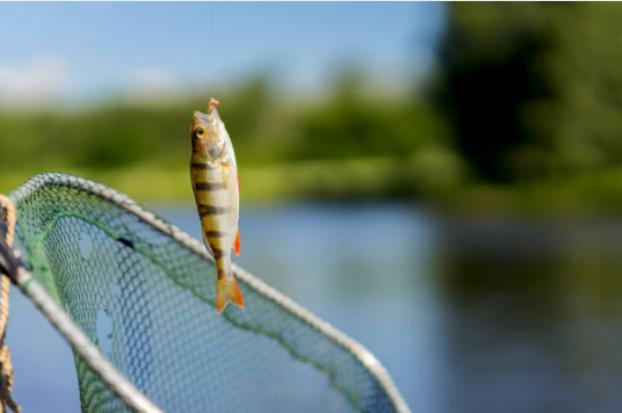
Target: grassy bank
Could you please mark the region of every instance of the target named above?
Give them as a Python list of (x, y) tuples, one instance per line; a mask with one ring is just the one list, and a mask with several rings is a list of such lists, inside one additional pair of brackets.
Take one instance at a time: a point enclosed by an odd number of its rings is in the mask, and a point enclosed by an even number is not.
[[(465, 175), (460, 163), (449, 153), (442, 151), (427, 151), (424, 155), (402, 159), (385, 157), (330, 161), (307, 161), (269, 166), (241, 168), (241, 189), (243, 202), (255, 203), (276, 202), (288, 200), (331, 200), (336, 201), (394, 199), (423, 200), (432, 207), (457, 213), (488, 214), (588, 215), (598, 213), (618, 214), (622, 209), (622, 168), (612, 169), (582, 175), (540, 179), (531, 183), (508, 186), (475, 184), (461, 177)], [(95, 180), (128, 195), (140, 202), (159, 202), (164, 203), (193, 202), (187, 168), (164, 169), (146, 166), (109, 170), (70, 169), (62, 171)], [(30, 177), (42, 171), (16, 171), (0, 174), (0, 192), (9, 193)]]
[(528, 183), (517, 184), (509, 186), (493, 185), (469, 185), (451, 194), (450, 198), (444, 200), (443, 206), (462, 213), (482, 215), (487, 214), (521, 215), (528, 214), (557, 216), (564, 215), (574, 216), (603, 214), (617, 216), (622, 214), (622, 167), (618, 167), (574, 176), (556, 177), (541, 179)]
[[(420, 194), (444, 190), (454, 186), (459, 175), (458, 164), (450, 153), (429, 151), (417, 157), (400, 159), (387, 157), (340, 160), (301, 161), (270, 166), (240, 167), (241, 192), (244, 200), (256, 202), (279, 201), (289, 199), (327, 199), (344, 200), (352, 198), (380, 198), (411, 197)], [(167, 169), (144, 165), (136, 167), (120, 168), (109, 170), (93, 170), (74, 168), (54, 171), (75, 174), (104, 184), (141, 201), (183, 202), (192, 199), (187, 166)], [(10, 192), (30, 177), (43, 171), (20, 171), (0, 173), (0, 192)]]

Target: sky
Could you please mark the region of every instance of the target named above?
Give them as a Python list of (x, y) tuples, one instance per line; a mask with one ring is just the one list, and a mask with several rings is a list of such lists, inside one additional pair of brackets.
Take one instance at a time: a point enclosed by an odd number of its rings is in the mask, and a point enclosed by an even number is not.
[(214, 87), (233, 84), (254, 75), (267, 75), (284, 90), (294, 93), (311, 93), (326, 87), (337, 72), (354, 65), (360, 68), (379, 84), (393, 88), (424, 75), (434, 67), (434, 48), (444, 27), (445, 7), (438, 3), (90, 3), (0, 3), (0, 93), (0, 105), (17, 105), (91, 99), (120, 95), (148, 97), (186, 92), (194, 87)]

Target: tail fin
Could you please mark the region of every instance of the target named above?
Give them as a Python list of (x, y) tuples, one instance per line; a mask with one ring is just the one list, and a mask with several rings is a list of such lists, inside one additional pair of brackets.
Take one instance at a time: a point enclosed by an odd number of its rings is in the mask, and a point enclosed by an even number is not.
[(233, 275), (229, 276), (224, 276), (217, 280), (217, 285), (216, 308), (218, 312), (222, 312), (228, 303), (231, 302), (242, 308), (244, 307), (244, 299), (239, 288), (237, 281)]

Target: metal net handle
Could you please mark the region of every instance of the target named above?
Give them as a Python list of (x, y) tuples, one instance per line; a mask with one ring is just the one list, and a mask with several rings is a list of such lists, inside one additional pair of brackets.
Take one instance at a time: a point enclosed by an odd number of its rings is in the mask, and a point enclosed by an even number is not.
[[(127, 407), (137, 413), (165, 413), (142, 393), (108, 360), (104, 356), (83, 331), (76, 325), (68, 314), (61, 308), (57, 304), (38, 283), (33, 281), (32, 276), (22, 265), (8, 244), (2, 238), (2, 263), (5, 268), (7, 277), (3, 277), (2, 284), (4, 294), (4, 283), (11, 279), (20, 289), (36, 306), (48, 320), (61, 334), (90, 368), (95, 372), (111, 391), (121, 398)], [(12, 241), (15, 222), (14, 207), (11, 201), (3, 196), (0, 200), (6, 211), (11, 210), (13, 215), (7, 213), (6, 225), (11, 231), (6, 231)], [(6, 321), (3, 317), (8, 315), (8, 301), (3, 299), (0, 310), (0, 327), (6, 327)], [(11, 406), (13, 410), (19, 412), (19, 407), (16, 409)], [(0, 399), (4, 395), (0, 394)]]

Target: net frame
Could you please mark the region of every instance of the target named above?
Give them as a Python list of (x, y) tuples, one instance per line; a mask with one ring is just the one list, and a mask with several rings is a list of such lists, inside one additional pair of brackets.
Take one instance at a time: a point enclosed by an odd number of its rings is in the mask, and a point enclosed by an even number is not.
[[(23, 267), (19, 267), (17, 283), (23, 293), (32, 300), (48, 319), (61, 333), (73, 348), (112, 391), (123, 400), (127, 407), (136, 412), (163, 412), (139, 390), (103, 355), (99, 349), (37, 282), (32, 282), (32, 275)], [(411, 412), (387, 371), (375, 356), (362, 345), (313, 313), (234, 263), (233, 268), (234, 275), (256, 293), (267, 299), (312, 328), (354, 356), (376, 381), (391, 401), (396, 412), (403, 413)], [(175, 226), (162, 220), (152, 213), (144, 209), (128, 197), (106, 186), (83, 178), (60, 173), (43, 173), (32, 178), (13, 192), (10, 197), (16, 205), (25, 200), (47, 185), (59, 185), (71, 187), (99, 197), (121, 208), (166, 236), (170, 237), (197, 254), (213, 262), (214, 258), (200, 242)]]

